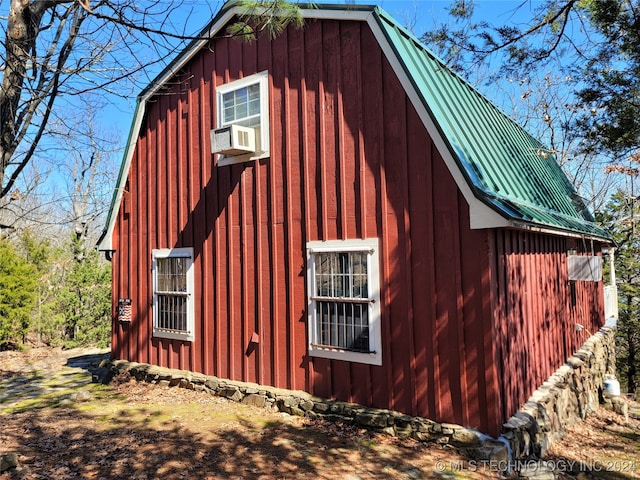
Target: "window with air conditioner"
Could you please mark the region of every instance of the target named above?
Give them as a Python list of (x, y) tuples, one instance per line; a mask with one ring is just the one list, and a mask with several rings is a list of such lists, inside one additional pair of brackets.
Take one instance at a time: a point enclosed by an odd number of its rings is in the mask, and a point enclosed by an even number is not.
[(194, 288), (193, 259), (193, 248), (175, 248), (171, 249), (152, 249), (153, 304), (153, 336), (157, 337), (188, 341), (194, 341), (194, 315), (193, 292)]
[(382, 364), (378, 244), (377, 238), (363, 240), (347, 240), (320, 242), (311, 242), (307, 243), (308, 279), (308, 308), (309, 318), (308, 329), (309, 339), (308, 352), (312, 356), (378, 365)]
[(217, 126), (211, 133), (212, 152), (218, 155), (217, 165), (222, 166), (269, 157), (269, 110), (268, 87), (268, 72), (264, 71), (217, 87), (216, 93), (217, 107)]

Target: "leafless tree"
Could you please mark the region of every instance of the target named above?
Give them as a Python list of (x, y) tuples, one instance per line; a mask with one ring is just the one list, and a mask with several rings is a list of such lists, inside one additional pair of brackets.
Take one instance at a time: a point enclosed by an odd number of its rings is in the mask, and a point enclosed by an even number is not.
[[(55, 183), (59, 191), (57, 204), (59, 208), (57, 222), (69, 226), (83, 245), (89, 240), (96, 240), (102, 226), (118, 171), (119, 152), (116, 132), (99, 125), (95, 118), (96, 113), (92, 102), (88, 102), (82, 113), (63, 125), (54, 127), (59, 140), (65, 147), (66, 161), (57, 163), (52, 166), (63, 180)], [(70, 125), (73, 134), (63, 130)]]
[[(7, 13), (1, 9), (8, 4), (0, 1), (0, 35), (5, 38), (0, 53), (0, 223), (25, 211), (1, 215), (11, 202), (11, 195), (24, 197), (29, 190), (24, 188), (16, 194), (16, 187), (26, 169), (34, 160), (46, 157), (52, 135), (60, 134), (60, 128), (69, 122), (69, 113), (80, 109), (78, 98), (97, 92), (132, 98), (149, 82), (149, 70), (157, 70), (189, 41), (206, 37), (206, 32), (193, 34), (194, 29), (203, 27), (223, 5), (223, 1), (203, 2), (199, 0), (147, 0), (140, 2), (125, 0), (9, 0)], [(225, 34), (250, 39), (262, 34), (276, 35), (289, 23), (301, 24), (302, 20), (298, 7), (286, 0), (234, 0), (245, 11)], [(91, 177), (97, 157), (73, 157), (83, 182)], [(76, 195), (87, 195), (87, 184)], [(78, 218), (85, 216), (87, 212), (76, 211)], [(90, 145), (89, 152), (95, 152), (95, 145)], [(75, 155), (81, 155), (76, 146)], [(43, 169), (37, 166), (33, 172)]]
[(118, 171), (118, 162), (121, 157), (117, 131), (102, 127), (96, 119), (98, 100), (83, 98), (81, 103), (76, 103), (77, 111), (70, 113), (63, 123), (55, 121), (49, 123), (47, 139), (41, 143), (40, 153), (23, 172), (11, 193), (0, 207), (0, 218), (6, 226), (12, 227), (18, 234), (25, 229), (44, 232), (48, 238), (68, 241), (70, 231), (75, 233), (81, 243), (86, 244), (96, 239), (100, 231)]
[(512, 96), (520, 105), (511, 112), (517, 121), (526, 123), (530, 131), (550, 145), (564, 169), (581, 188), (582, 194), (589, 197), (595, 210), (603, 207), (603, 199), (624, 182), (625, 165), (639, 153), (640, 123), (637, 115), (640, 86), (638, 71), (640, 67), (640, 23), (637, 19), (640, 6), (638, 0), (596, 0), (585, 2), (573, 0), (544, 0), (540, 2), (516, 2), (511, 6), (505, 6), (503, 16), (483, 18), (476, 9), (481, 7), (481, 2), (474, 0), (453, 0), (448, 3), (446, 22), (440, 21), (421, 37), (455, 69), (463, 74), (476, 70), (479, 66), (492, 68), (491, 75), (484, 80), (493, 89), (506, 79), (513, 78), (525, 97)]
[[(51, 124), (64, 124), (68, 111), (61, 112), (56, 109), (66, 98), (73, 105), (72, 99), (97, 91), (132, 97), (141, 87), (136, 81), (147, 83), (148, 79), (142, 76), (143, 70), (153, 64), (164, 61), (191, 38), (185, 30), (185, 22), (194, 4), (192, 0), (135, 2), (120, 0), (9, 0), (9, 12), (0, 12), (0, 28), (4, 41), (0, 57), (0, 204), (10, 196), (20, 176), (33, 159), (37, 157), (44, 139), (49, 138)], [(210, 8), (216, 9), (221, 5), (213, 3)], [(171, 20), (179, 17), (178, 25)]]
[(499, 101), (506, 112), (533, 135), (544, 143), (549, 150), (540, 154), (551, 154), (573, 182), (594, 212), (601, 210), (611, 194), (620, 187), (619, 183), (623, 178), (606, 168), (613, 160), (602, 152), (585, 151), (583, 144), (584, 140), (580, 131), (570, 127), (580, 115), (586, 114), (585, 107), (578, 104), (572, 92), (578, 81), (569, 75), (562, 75), (551, 72), (547, 72), (541, 75), (531, 75), (517, 80), (513, 79), (493, 80), (495, 102)]

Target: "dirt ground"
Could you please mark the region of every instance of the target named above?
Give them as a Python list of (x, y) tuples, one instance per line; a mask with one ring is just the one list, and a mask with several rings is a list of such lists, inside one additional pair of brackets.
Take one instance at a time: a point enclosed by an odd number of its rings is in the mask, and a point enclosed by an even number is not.
[[(315, 421), (236, 403), (228, 400), (184, 389), (153, 386), (120, 376), (108, 385), (92, 383), (89, 369), (105, 357), (103, 353), (87, 349), (69, 350), (35, 349), (24, 353), (0, 352), (0, 454), (17, 452), (19, 466), (0, 474), (0, 480), (18, 479), (287, 479), (300, 478), (362, 480), (369, 479), (504, 478), (504, 474), (492, 465), (475, 462), (460, 455), (451, 448), (395, 438), (346, 425)], [(574, 427), (563, 441), (555, 444), (548, 460), (554, 463), (558, 478), (573, 479), (601, 478), (622, 480), (640, 478), (640, 422), (602, 409), (584, 423)]]

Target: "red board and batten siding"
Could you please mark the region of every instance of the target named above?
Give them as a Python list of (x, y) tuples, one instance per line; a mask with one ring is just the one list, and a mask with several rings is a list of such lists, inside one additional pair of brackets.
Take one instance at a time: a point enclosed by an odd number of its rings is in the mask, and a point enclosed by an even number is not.
[[(502, 230), (493, 233), (491, 241), (496, 252), (495, 261), (492, 266), (493, 295), (495, 312), (494, 326), (497, 362), (500, 368), (500, 397), (502, 401), (502, 416), (507, 417), (519, 408), (533, 391), (540, 385), (595, 332), (604, 324), (604, 300), (601, 282), (568, 281), (567, 251), (576, 249), (579, 254), (601, 253), (601, 245), (574, 239), (513, 230)], [(575, 290), (575, 302), (571, 293), (572, 283)], [(583, 331), (578, 331), (576, 324), (584, 325)]]
[[(507, 414), (580, 342), (575, 333), (571, 340), (558, 338), (554, 316), (567, 314), (567, 284), (555, 275), (562, 260), (562, 242), (542, 234), (469, 230), (469, 208), (366, 23), (310, 20), (303, 30), (290, 29), (271, 42), (264, 39), (248, 44), (228, 39), (215, 39), (149, 103), (131, 164), (129, 180), (115, 230), (114, 297), (133, 298), (133, 321), (113, 326), (114, 357), (284, 388), (306, 390), (314, 394), (477, 427), (494, 435)], [(306, 241), (379, 237), (381, 266), (383, 365), (375, 366), (309, 357), (306, 352)], [(209, 131), (215, 125), (215, 86), (265, 70), (269, 70), (271, 158), (262, 161), (217, 168), (210, 153)], [(195, 253), (195, 339), (192, 343), (151, 338), (151, 249), (193, 246)], [(540, 304), (524, 310), (515, 305), (540, 293), (562, 302), (547, 313)], [(516, 372), (525, 362), (534, 366), (530, 375)], [(565, 335), (574, 318), (567, 317), (559, 333)], [(254, 331), (260, 336), (258, 345), (249, 343)]]

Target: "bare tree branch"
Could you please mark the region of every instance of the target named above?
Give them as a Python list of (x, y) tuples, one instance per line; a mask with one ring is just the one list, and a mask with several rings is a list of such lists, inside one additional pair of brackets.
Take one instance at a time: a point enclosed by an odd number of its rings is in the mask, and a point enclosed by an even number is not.
[[(9, 0), (9, 10), (6, 18), (0, 17), (0, 31), (4, 36), (3, 50), (0, 46), (0, 200), (8, 196), (27, 167), (37, 156), (41, 144), (50, 134), (49, 123), (61, 98), (79, 98), (95, 91), (104, 91), (130, 98), (132, 91), (139, 91), (149, 80), (143, 76), (150, 66), (167, 61), (189, 41), (206, 38), (187, 33), (185, 24), (176, 25), (175, 16), (183, 19), (193, 11), (190, 0), (152, 0), (141, 2), (126, 0)], [(263, 32), (275, 35), (291, 22), (300, 23), (299, 8), (285, 0), (238, 0), (245, 13), (240, 20), (254, 35)], [(246, 38), (247, 30), (237, 36)], [(135, 85), (139, 77), (144, 85)], [(223, 35), (235, 36), (232, 31)]]

